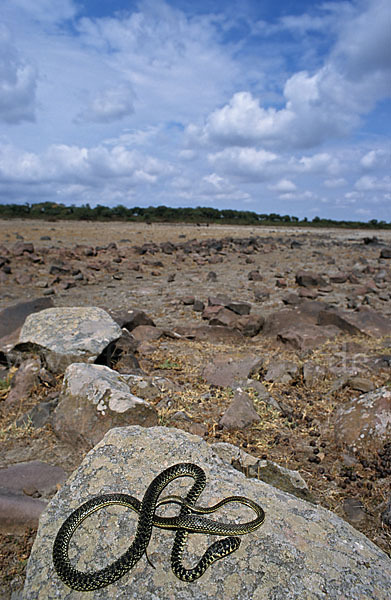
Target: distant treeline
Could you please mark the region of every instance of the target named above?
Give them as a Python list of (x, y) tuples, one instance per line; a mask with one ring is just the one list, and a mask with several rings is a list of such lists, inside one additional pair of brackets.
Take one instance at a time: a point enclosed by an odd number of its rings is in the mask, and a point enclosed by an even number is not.
[(352, 221), (338, 221), (331, 219), (321, 218), (317, 216), (310, 220), (306, 218), (300, 219), (298, 217), (273, 213), (267, 214), (262, 214), (251, 211), (224, 209), (218, 209), (210, 207), (184, 207), (175, 208), (164, 206), (136, 207), (128, 208), (120, 204), (112, 208), (100, 205), (93, 208), (88, 204), (77, 206), (73, 205), (69, 206), (50, 202), (29, 204), (0, 204), (0, 218), (6, 219), (21, 218), (60, 220), (122, 221), (142, 222), (151, 223), (155, 222), (176, 223), (215, 224), (256, 225), (287, 225), (373, 229), (382, 228), (391, 229), (391, 224), (383, 220), (372, 219), (368, 222)]

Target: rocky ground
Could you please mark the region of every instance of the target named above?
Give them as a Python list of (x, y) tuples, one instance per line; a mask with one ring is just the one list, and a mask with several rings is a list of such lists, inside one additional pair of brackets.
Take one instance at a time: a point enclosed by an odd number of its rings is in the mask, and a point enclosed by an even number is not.
[[(160, 425), (175, 426), (204, 437), (208, 442), (227, 441), (254, 455), (298, 471), (306, 482), (314, 501), (336, 512), (391, 555), (391, 528), (382, 516), (387, 506), (391, 480), (391, 445), (381, 427), (391, 423), (390, 367), (391, 355), (391, 232), (320, 230), (153, 225), (10, 221), (0, 223), (0, 309), (42, 296), (54, 306), (99, 306), (117, 318), (130, 309), (140, 309), (151, 319), (131, 328), (133, 364), (128, 365), (125, 354), (114, 366), (125, 373), (137, 365), (145, 374), (164, 377), (173, 384), (169, 393), (160, 393), (149, 399), (156, 408)], [(0, 378), (0, 468), (23, 461), (40, 460), (73, 472), (89, 447), (61, 441), (49, 421), (39, 427), (20, 423), (19, 418), (41, 401), (56, 401), (63, 375), (48, 372), (28, 382), (6, 358)], [(35, 532), (31, 530), (1, 536), (0, 571), (5, 574), (0, 592), (7, 598), (20, 584)], [(375, 435), (363, 435), (362, 413), (355, 422), (348, 419), (357, 397), (366, 393)], [(0, 338), (12, 332), (6, 311), (0, 321)], [(244, 397), (238, 399), (237, 384), (250, 378)], [(17, 341), (10, 336), (2, 345)]]

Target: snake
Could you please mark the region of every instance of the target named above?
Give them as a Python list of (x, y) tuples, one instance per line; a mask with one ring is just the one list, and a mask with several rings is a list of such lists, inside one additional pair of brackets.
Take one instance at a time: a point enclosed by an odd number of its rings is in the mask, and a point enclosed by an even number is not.
[[(230, 496), (210, 507), (197, 506), (196, 502), (206, 485), (206, 476), (202, 468), (193, 463), (178, 463), (165, 469), (150, 483), (141, 501), (131, 495), (120, 493), (102, 494), (87, 501), (71, 513), (61, 526), (54, 541), (52, 555), (54, 568), (61, 580), (72, 589), (85, 592), (106, 587), (121, 578), (132, 569), (145, 553), (149, 563), (154, 566), (148, 558), (147, 549), (152, 533), (153, 527), (176, 530), (171, 555), (171, 569), (177, 578), (186, 582), (193, 582), (203, 575), (206, 570), (212, 563), (229, 555), (239, 548), (240, 540), (237, 536), (249, 533), (261, 526), (265, 518), (265, 514), (261, 506), (245, 496)], [(100, 570), (88, 572), (82, 572), (74, 567), (69, 558), (69, 543), (76, 530), (86, 518), (102, 508), (111, 505), (123, 505), (137, 512), (139, 516), (134, 540), (127, 550), (115, 561)], [(195, 567), (186, 570), (182, 563), (182, 557), (189, 532), (225, 536), (209, 546)], [(252, 509), (257, 516), (251, 521), (240, 524), (221, 523), (202, 516), (216, 511), (226, 504), (232, 502), (243, 504)], [(169, 496), (159, 499), (161, 493), (170, 482), (180, 477), (190, 477), (195, 480), (186, 496)], [(156, 508), (167, 503), (175, 503), (181, 506), (179, 514), (174, 517), (156, 515)]]

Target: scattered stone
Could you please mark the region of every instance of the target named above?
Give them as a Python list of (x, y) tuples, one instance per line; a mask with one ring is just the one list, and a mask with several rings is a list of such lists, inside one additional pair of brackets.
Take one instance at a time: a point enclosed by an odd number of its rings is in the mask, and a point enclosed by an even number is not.
[(290, 293), (282, 297), (282, 302), (286, 305), (293, 306), (297, 306), (299, 305), (301, 300), (299, 296), (300, 295), (298, 295), (294, 293)]
[(273, 360), (269, 363), (265, 377), (265, 380), (280, 383), (288, 383), (292, 381), (298, 375), (299, 371), (299, 367), (294, 363), (290, 361), (280, 360)]
[[(239, 552), (212, 565), (206, 574), (193, 585), (178, 581), (170, 571), (169, 556), (174, 536), (174, 532), (155, 529), (150, 551), (156, 570), (152, 569), (146, 560), (142, 560), (127, 574), (112, 585), (96, 593), (102, 598), (129, 599), (130, 590), (142, 590), (144, 600), (167, 599), (206, 600), (211, 597), (229, 600), (252, 600), (271, 597), (288, 599), (303, 598), (336, 600), (363, 597), (387, 600), (389, 595), (390, 558), (362, 534), (332, 512), (309, 503), (255, 478), (246, 479), (243, 474), (225, 464), (207, 443), (200, 438), (175, 429), (130, 427), (122, 427), (111, 430), (85, 459), (79, 468), (59, 491), (41, 516), (37, 535), (28, 564), (23, 600), (51, 599), (81, 595), (66, 588), (56, 575), (51, 558), (53, 542), (59, 528), (69, 514), (89, 498), (102, 493), (122, 491), (141, 499), (152, 480), (166, 467), (181, 462), (195, 462), (206, 470), (207, 483), (198, 503), (205, 506), (212, 505), (222, 498), (233, 495), (245, 496), (259, 503), (265, 510), (266, 520), (260, 529), (243, 537)], [(95, 569), (99, 569), (110, 563), (129, 547), (129, 511), (98, 511), (92, 520), (87, 519), (72, 542), (72, 559), (81, 570), (89, 570), (92, 556)], [(225, 521), (242, 522), (248, 520), (248, 509), (241, 505), (229, 504), (224, 509)], [(200, 535), (190, 535), (188, 546), (191, 561), (194, 565), (200, 557)], [(186, 477), (171, 483), (170, 493), (185, 495), (191, 485)], [(300, 589), (291, 586), (300, 570)], [(292, 560), (281, 560), (287, 553), (287, 537)]]
[(380, 337), (391, 334), (391, 320), (388, 318), (366, 307), (361, 307), (353, 312), (337, 309), (320, 310), (318, 317), (318, 325), (333, 325), (339, 328), (340, 330), (353, 335), (363, 334), (373, 337)]
[(280, 331), (277, 335), (277, 339), (286, 345), (296, 350), (305, 351), (313, 349), (318, 347), (325, 343), (327, 340), (332, 339), (337, 336), (340, 332), (336, 327), (332, 326), (319, 327), (308, 324), (302, 324), (296, 327), (298, 328), (293, 327)]
[(254, 315), (246, 315), (238, 318), (236, 322), (236, 326), (243, 335), (247, 337), (253, 337), (259, 334), (265, 322), (265, 318), (261, 315), (252, 314)]
[(164, 334), (163, 329), (156, 327), (148, 325), (140, 325), (133, 329), (132, 334), (135, 340), (141, 343), (160, 339)]
[(251, 281), (262, 281), (263, 277), (262, 276), (259, 272), (258, 270), (251, 270), (248, 274), (248, 279)]
[(386, 503), (386, 507), (384, 511), (382, 512), (381, 517), (381, 518), (383, 522), (384, 523), (390, 527), (391, 527), (391, 492)]
[(338, 271), (340, 272), (334, 272), (329, 274), (328, 276), (331, 283), (344, 283), (346, 282), (348, 278), (348, 274), (344, 272)]
[(253, 401), (247, 393), (238, 389), (235, 393), (233, 401), (220, 419), (218, 424), (224, 429), (229, 430), (242, 429), (261, 420), (254, 407)]
[(194, 299), (193, 308), (193, 310), (197, 312), (201, 312), (204, 310), (205, 306), (203, 302), (197, 299)]
[(245, 337), (237, 330), (231, 328), (220, 326), (214, 326), (182, 325), (176, 327), (175, 330), (181, 336), (202, 341), (207, 341), (213, 344), (227, 343), (236, 344), (242, 343)]
[(248, 379), (244, 387), (245, 391), (252, 390), (257, 394), (257, 399), (262, 401), (266, 404), (282, 413), (282, 409), (280, 405), (271, 395), (267, 389), (264, 384), (262, 384), (259, 380), (253, 379)]
[(66, 369), (59, 403), (53, 414), (53, 427), (57, 435), (62, 439), (73, 444), (81, 443), (92, 446), (102, 439), (105, 433), (113, 427), (135, 423), (148, 427), (157, 424), (157, 410), (147, 402), (131, 393), (125, 374), (121, 375), (105, 366), (80, 363), (74, 363)]
[(126, 310), (122, 310), (116, 311), (107, 310), (108, 313), (121, 328), (124, 328), (131, 332), (137, 327), (141, 325), (146, 325), (154, 327), (156, 325), (153, 321), (144, 311), (137, 309), (130, 309)]
[(364, 508), (364, 506), (360, 499), (351, 497), (346, 497), (343, 502), (343, 509), (347, 517), (348, 521), (355, 525), (363, 522), (367, 518), (367, 514)]
[(12, 249), (12, 253), (16, 256), (21, 256), (25, 253), (34, 253), (34, 247), (32, 243), (20, 241), (20, 242), (15, 243)]
[(303, 366), (303, 378), (306, 385), (311, 388), (319, 382), (325, 379), (327, 374), (327, 370), (325, 366), (317, 364), (312, 361), (306, 361)]
[(206, 365), (202, 372), (202, 376), (207, 384), (224, 387), (234, 387), (250, 377), (258, 373), (263, 364), (263, 359), (255, 356), (250, 356), (240, 359), (233, 357), (222, 356), (216, 358), (213, 362)]
[(9, 407), (18, 403), (22, 403), (22, 401), (29, 397), (32, 391), (39, 381), (39, 374), (41, 367), (41, 361), (37, 358), (28, 358), (22, 362), (18, 370), (15, 374), (11, 381), (11, 388), (6, 400), (6, 406)]
[(226, 306), (226, 308), (241, 316), (248, 315), (250, 314), (251, 309), (251, 305), (245, 302), (229, 302)]
[(209, 296), (208, 299), (208, 306), (219, 307), (228, 307), (228, 305), (231, 301), (231, 299), (227, 296), (223, 294), (220, 294), (216, 296)]
[(256, 301), (260, 302), (264, 302), (268, 300), (270, 297), (270, 291), (266, 289), (258, 288), (254, 288), (253, 292), (255, 297)]
[(310, 287), (316, 287), (323, 286), (327, 285), (327, 281), (319, 274), (312, 271), (307, 271), (301, 270), (296, 273), (295, 278), (296, 282), (299, 286)]
[(375, 388), (374, 384), (370, 380), (363, 377), (357, 376), (348, 377), (347, 384), (351, 389), (365, 393), (369, 392), (374, 390)]
[(58, 395), (56, 398), (49, 401), (40, 402), (33, 407), (33, 408), (23, 415), (16, 420), (16, 426), (19, 427), (30, 425), (35, 428), (40, 428), (50, 421), (51, 416), (58, 403)]
[(380, 258), (386, 259), (390, 259), (391, 257), (391, 248), (382, 248), (380, 252)]
[[(216, 314), (209, 319), (209, 325), (230, 327), (233, 328), (237, 326), (238, 316), (231, 310), (221, 307), (220, 307)], [(208, 307), (211, 308), (216, 308), (214, 307)]]

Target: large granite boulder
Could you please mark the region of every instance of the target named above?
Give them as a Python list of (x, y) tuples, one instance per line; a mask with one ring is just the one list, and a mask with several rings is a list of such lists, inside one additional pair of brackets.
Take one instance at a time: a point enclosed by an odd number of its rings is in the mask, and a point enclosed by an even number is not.
[[(150, 482), (165, 468), (179, 462), (195, 462), (206, 471), (207, 483), (198, 503), (210, 506), (222, 498), (232, 495), (243, 495), (259, 503), (265, 510), (266, 518), (262, 527), (243, 537), (240, 549), (232, 555), (213, 564), (199, 580), (190, 584), (177, 580), (171, 571), (169, 558), (175, 534), (169, 530), (154, 529), (148, 549), (149, 558), (156, 565), (154, 570), (143, 557), (132, 570), (112, 585), (88, 594), (88, 598), (127, 600), (141, 597), (145, 600), (209, 600), (214, 597), (229, 600), (289, 600), (296, 599), (327, 600), (388, 599), (391, 561), (381, 550), (342, 519), (325, 509), (308, 503), (256, 479), (249, 479), (224, 462), (201, 438), (178, 430), (160, 427), (148, 428), (134, 426), (112, 429), (87, 456), (79, 468), (59, 491), (41, 516), (39, 528), (28, 564), (22, 600), (81, 599), (81, 594), (66, 587), (57, 576), (52, 563), (52, 546), (59, 528), (72, 511), (93, 496), (110, 492), (125, 492), (141, 499)], [(97, 570), (110, 563), (131, 545), (138, 515), (122, 508), (113, 507), (97, 512), (83, 523), (71, 542), (70, 559), (82, 570)], [(194, 564), (212, 540), (201, 534), (188, 536), (186, 564)], [(253, 517), (243, 505), (228, 504), (215, 519), (246, 521)], [(189, 488), (187, 477), (171, 483), (167, 493), (183, 495)], [(178, 510), (174, 507), (166, 507), (172, 515)]]
[(81, 363), (75, 363), (66, 368), (59, 402), (52, 416), (53, 427), (59, 437), (73, 444), (81, 442), (91, 447), (98, 443), (109, 429), (120, 426), (135, 424), (146, 426), (156, 425), (158, 421), (157, 411), (150, 403), (132, 393), (130, 388), (138, 378), (131, 375), (120, 374), (106, 366)]
[(95, 307), (61, 307), (59, 308), (50, 308), (30, 315), (26, 318), (20, 334), (18, 347), (23, 350), (23, 345), (37, 345), (41, 348), (50, 369), (54, 372), (63, 372), (68, 365), (74, 362), (94, 362), (97, 358), (109, 344), (121, 336), (122, 331), (118, 324), (102, 309)]

